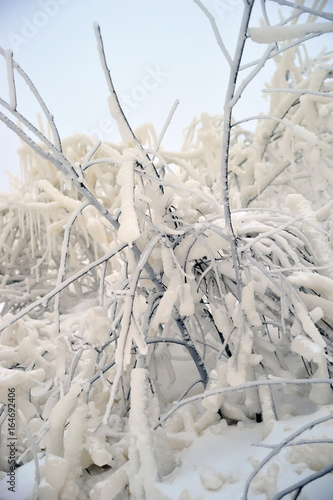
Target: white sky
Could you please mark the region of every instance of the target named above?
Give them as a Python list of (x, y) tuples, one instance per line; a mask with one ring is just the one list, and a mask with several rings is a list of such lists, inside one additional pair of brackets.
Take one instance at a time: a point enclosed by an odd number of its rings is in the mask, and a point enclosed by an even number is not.
[[(182, 143), (182, 130), (203, 111), (213, 114), (221, 114), (228, 75), (228, 70), (223, 56), (217, 45), (210, 24), (193, 0), (0, 0), (0, 46), (13, 49), (15, 58), (35, 84), (54, 117), (61, 137), (77, 133), (97, 131), (101, 139), (116, 141), (120, 138), (110, 116), (107, 102), (108, 92), (99, 60), (92, 23), (96, 21), (100, 24), (109, 67), (121, 102), (126, 103), (127, 117), (133, 128), (150, 121), (159, 133), (175, 99), (179, 99), (180, 103), (163, 143), (166, 149), (178, 149)], [(242, 10), (242, 0), (205, 0), (205, 4), (216, 19), (225, 43), (232, 54)], [(15, 173), (19, 172), (16, 150), (19, 144), (15, 135), (0, 122), (0, 191), (9, 189), (5, 169)], [(274, 67), (272, 62), (244, 94), (236, 111), (236, 118), (240, 119), (266, 109), (267, 105), (260, 92), (265, 83), (269, 81)], [(18, 84), (18, 110), (35, 123), (38, 109), (31, 94)], [(8, 101), (8, 92), (4, 61), (0, 60), (0, 96)], [(315, 42), (315, 51), (332, 46), (332, 35), (326, 35)], [(259, 58), (265, 46), (253, 46), (251, 58)], [(325, 10), (333, 11), (333, 0), (329, 0)], [(259, 26), (258, 15), (253, 25)], [(277, 22), (277, 18), (272, 16), (272, 22)], [(274, 8), (271, 1), (267, 7)]]

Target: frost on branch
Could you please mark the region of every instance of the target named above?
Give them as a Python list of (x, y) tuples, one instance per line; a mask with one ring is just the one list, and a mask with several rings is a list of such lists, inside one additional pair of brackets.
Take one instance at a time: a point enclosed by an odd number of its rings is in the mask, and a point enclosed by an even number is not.
[[(237, 101), (237, 60), (231, 66), (231, 80), (224, 118), (203, 113), (186, 129), (183, 147), (179, 152), (165, 151), (155, 140), (158, 135), (147, 126), (132, 132), (111, 91), (111, 108), (123, 128), (124, 143), (114, 144), (79, 135), (60, 140), (48, 109), (43, 108), (46, 121), (53, 131), (52, 141), (39, 130), (38, 143), (26, 137), (30, 126), (24, 119), (19, 134), (25, 143), (19, 151), (24, 178), (10, 193), (0, 194), (0, 271), (2, 308), (0, 330), (0, 401), (5, 412), (7, 387), (16, 386), (18, 403), (33, 438), (30, 442), (23, 427), (18, 429), (19, 465), (45, 455), (36, 487), (40, 498), (79, 498), (83, 490), (88, 498), (116, 498), (119, 493), (135, 498), (157, 498), (157, 484), (176, 467), (173, 454), (190, 444), (190, 436), (199, 434), (223, 416), (228, 422), (264, 420), (266, 434), (283, 414), (278, 403), (288, 401), (290, 387), (257, 385), (275, 378), (295, 381), (294, 393), (305, 395), (316, 405), (332, 402), (331, 378), (333, 369), (332, 258), (332, 77), (325, 54), (312, 61), (298, 45), (276, 55), (276, 71), (267, 90), (270, 100), (270, 115), (259, 115), (254, 133), (233, 117), (227, 123), (232, 99)], [(17, 119), (15, 75), (19, 68), (9, 53), (4, 55), (11, 87), (10, 103), (1, 102)], [(203, 404), (184, 405), (171, 419), (167, 418), (173, 402), (196, 393), (203, 393)], [(209, 490), (222, 485), (205, 475), (202, 480)], [(221, 177), (221, 161), (226, 169), (227, 178)], [(242, 24), (245, 44), (247, 24)], [(101, 46), (102, 63), (107, 70)], [(10, 126), (9, 117), (2, 120)]]

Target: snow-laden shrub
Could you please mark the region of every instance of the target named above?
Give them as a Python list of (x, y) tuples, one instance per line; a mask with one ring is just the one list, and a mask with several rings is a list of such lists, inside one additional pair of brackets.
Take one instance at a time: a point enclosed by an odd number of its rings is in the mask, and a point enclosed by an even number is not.
[[(22, 420), (18, 424), (18, 463), (36, 459), (36, 486), (40, 498), (76, 498), (88, 482), (86, 470), (99, 470), (101, 480), (91, 488), (91, 498), (114, 498), (128, 486), (133, 498), (157, 498), (156, 484), (175, 467), (172, 450), (180, 447), (169, 434), (184, 428), (200, 432), (220, 417), (233, 421), (263, 418), (268, 430), (271, 421), (280, 417), (271, 378), (288, 382), (288, 388), (279, 385), (279, 400), (290, 391), (291, 382), (316, 405), (332, 402), (331, 386), (327, 383), (332, 374), (333, 313), (331, 139), (331, 74), (324, 56), (317, 60), (295, 58), (298, 48), (277, 55), (277, 69), (271, 85), (282, 93), (271, 93), (271, 116), (261, 116), (253, 134), (231, 119), (232, 107), (226, 104), (224, 117), (203, 115), (189, 126), (180, 153), (165, 152), (150, 127), (140, 129), (140, 141), (128, 124), (118, 103), (111, 79), (110, 109), (123, 137), (122, 144), (100, 143), (82, 134), (60, 141), (50, 114), (44, 112), (54, 134), (53, 143), (39, 132), (40, 144), (35, 143), (22, 131), (14, 129), (26, 143), (19, 151), (25, 179), (14, 191), (1, 195), (1, 236), (0, 261), (2, 314), (1, 331), (1, 402), (4, 412), (8, 387), (15, 387)], [(208, 390), (200, 407), (183, 405), (171, 420), (163, 418), (173, 401)], [(14, 83), (10, 103), (1, 102), (6, 109), (31, 128), (16, 109)], [(8, 70), (23, 72), (7, 52), (0, 52), (6, 57)], [(107, 69), (98, 26), (96, 29), (102, 63)], [(45, 463), (39, 466), (36, 456), (45, 453)], [(8, 117), (2, 114), (3, 121), (15, 129)], [(231, 70), (239, 74), (235, 62)]]

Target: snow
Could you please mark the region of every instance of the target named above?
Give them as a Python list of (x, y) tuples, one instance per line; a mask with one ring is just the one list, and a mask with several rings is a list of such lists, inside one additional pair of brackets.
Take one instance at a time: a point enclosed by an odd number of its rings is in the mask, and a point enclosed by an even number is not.
[(257, 43), (264, 44), (277, 42), (291, 40), (297, 38), (303, 37), (311, 33), (326, 33), (333, 32), (333, 27), (332, 23), (320, 22), (314, 23), (306, 23), (283, 26), (265, 26), (257, 28), (249, 28), (248, 33), (252, 40)]
[[(217, 498), (216, 490), (221, 498), (226, 498), (242, 499), (246, 481), (251, 472), (256, 468), (262, 459), (268, 455), (269, 449), (262, 446), (277, 444), (290, 435), (294, 430), (322, 416), (329, 415), (332, 411), (332, 406), (317, 413), (291, 419), (287, 416), (279, 421), (275, 422), (269, 434), (263, 439), (263, 424), (241, 425), (227, 426), (223, 420), (212, 426), (198, 437), (186, 432), (187, 439), (192, 438), (193, 444), (178, 453), (179, 466), (159, 485), (159, 489), (170, 499), (182, 498), (194, 500), (198, 499), (207, 500)], [(282, 449), (255, 478), (250, 488), (248, 499), (253, 500), (272, 499), (276, 491), (296, 482), (319, 468), (322, 460), (328, 463), (332, 461), (333, 443), (324, 445), (309, 444), (307, 454), (298, 451), (301, 446)], [(329, 474), (321, 479), (305, 487), (300, 498), (317, 498), (321, 500), (330, 500), (333, 486), (333, 476)], [(312, 439), (325, 438), (329, 428), (324, 423), (301, 436), (303, 439), (308, 436)], [(323, 454), (318, 465), (313, 458), (321, 448)]]
[[(31, 461), (16, 470), (16, 488), (15, 492), (9, 491), (8, 490), (7, 478), (4, 472), (0, 472), (0, 496), (1, 500), (34, 500), (35, 472), (35, 468), (34, 463), (35, 462)], [(40, 461), (41, 465), (44, 461), (44, 458)]]

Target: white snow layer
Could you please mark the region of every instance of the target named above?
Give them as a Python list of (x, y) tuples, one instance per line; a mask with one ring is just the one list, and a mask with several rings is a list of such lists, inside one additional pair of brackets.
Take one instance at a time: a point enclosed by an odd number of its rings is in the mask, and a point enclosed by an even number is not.
[[(262, 439), (264, 424), (253, 423), (245, 426), (242, 422), (234, 426), (228, 426), (224, 419), (212, 425), (199, 436), (188, 432), (182, 434), (193, 439), (193, 444), (178, 453), (179, 466), (157, 486), (169, 500), (201, 500), (226, 499), (272, 500), (277, 492), (296, 482), (332, 462), (333, 444), (312, 444), (313, 439), (327, 438), (332, 424), (328, 422), (310, 430), (299, 437), (309, 439), (309, 444), (304, 446), (301, 453), (297, 452), (302, 446), (285, 447), (277, 455), (272, 457), (264, 468), (258, 472), (251, 484), (248, 496), (243, 496), (246, 480), (263, 459), (271, 452), (273, 447), (289, 436), (297, 429), (333, 411), (331, 406), (314, 413), (292, 418), (286, 416), (278, 421), (274, 421), (270, 431), (266, 437)], [(324, 500), (332, 500), (333, 474), (329, 474), (304, 487), (301, 498)], [(315, 459), (321, 455), (318, 465)], [(289, 500), (292, 496), (285, 496)]]
[(248, 34), (254, 42), (264, 44), (290, 40), (306, 36), (307, 34), (314, 33), (324, 33), (333, 32), (333, 23), (321, 22), (315, 23), (305, 23), (297, 25), (275, 26), (267, 26), (248, 29)]

